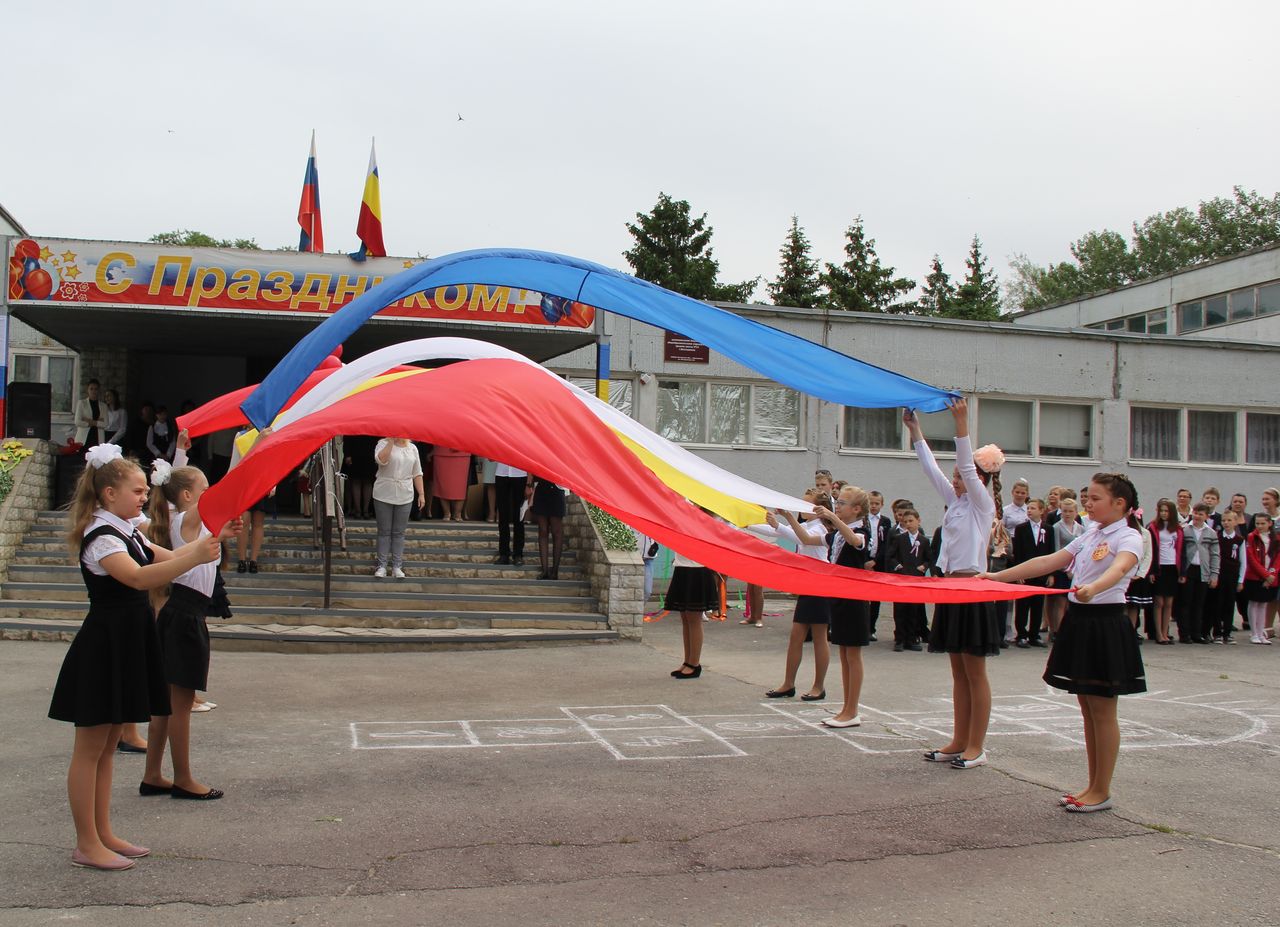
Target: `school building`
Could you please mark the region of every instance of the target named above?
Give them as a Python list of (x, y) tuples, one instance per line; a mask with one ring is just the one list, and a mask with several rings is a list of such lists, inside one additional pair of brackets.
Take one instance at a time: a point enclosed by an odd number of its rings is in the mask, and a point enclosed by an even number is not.
[[(1054, 482), (1080, 487), (1098, 469), (1121, 470), (1132, 476), (1146, 505), (1184, 485), (1197, 495), (1207, 486), (1246, 493), (1253, 508), (1262, 489), (1280, 482), (1280, 392), (1272, 383), (1280, 353), (1280, 247), (1272, 247), (1017, 317), (1010, 323), (984, 323), (722, 303), (727, 309), (861, 359), (970, 396), (971, 426), (978, 443), (997, 442), (1008, 456), (1004, 482), (1025, 476), (1038, 494)], [(8, 221), (2, 244), (9, 259), (3, 308), (8, 324), (8, 381), (31, 380), (53, 383), (52, 438), (63, 440), (84, 384), (91, 376), (120, 391), (131, 416), (143, 398), (176, 408), (187, 398), (197, 403), (258, 380), (323, 316), (415, 260), (387, 258), (358, 263), (346, 256), (191, 248), (39, 237)], [(394, 342), (443, 334), (480, 338), (519, 351), (588, 387), (595, 381), (598, 338), (611, 343), (610, 401), (653, 429), (733, 472), (789, 492), (806, 489), (819, 466), (863, 487), (915, 500), (928, 526), (936, 525), (941, 509), (907, 445), (898, 410), (843, 407), (801, 395), (678, 335), (574, 303), (568, 312), (527, 290), (480, 286), (445, 288), (401, 301), (375, 316), (343, 348), (347, 360)], [(923, 425), (945, 469), (952, 436), (950, 413), (925, 415)]]

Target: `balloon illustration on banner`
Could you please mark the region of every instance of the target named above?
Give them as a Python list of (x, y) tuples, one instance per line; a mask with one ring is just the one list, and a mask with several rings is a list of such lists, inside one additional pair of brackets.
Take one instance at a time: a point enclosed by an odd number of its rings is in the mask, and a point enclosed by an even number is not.
[(545, 476), (676, 551), (715, 570), (782, 591), (884, 601), (957, 602), (1020, 598), (1044, 591), (971, 579), (916, 580), (820, 563), (775, 547), (702, 512), (637, 461), (619, 436), (583, 402), (571, 400), (564, 390), (547, 390), (548, 374), (529, 361), (498, 357), (468, 360), (433, 370), (388, 379), (330, 402), (317, 396), (316, 409), (260, 438), (242, 463), (203, 495), (199, 507), (202, 520), (213, 530), (235, 517), (330, 438), (342, 434), (396, 435), (459, 448)]
[(465, 251), (425, 261), (373, 287), (334, 313), (299, 342), (242, 405), (248, 420), (259, 429), (267, 426), (322, 359), (385, 306), (407, 296), (448, 286), (479, 285), (518, 287), (543, 293), (543, 312), (548, 310), (547, 296), (584, 304), (691, 337), (781, 384), (828, 401), (863, 408), (911, 407), (922, 411), (941, 411), (955, 394), (875, 366), (791, 334), (717, 308), (599, 264), (549, 252), (512, 249)]

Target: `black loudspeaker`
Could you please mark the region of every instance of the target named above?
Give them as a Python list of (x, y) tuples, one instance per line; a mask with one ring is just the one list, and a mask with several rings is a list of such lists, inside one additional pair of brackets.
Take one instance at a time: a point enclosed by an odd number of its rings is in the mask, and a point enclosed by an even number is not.
[(6, 435), (12, 437), (50, 439), (51, 399), (51, 384), (32, 382), (13, 382), (8, 385), (6, 400), (7, 421)]

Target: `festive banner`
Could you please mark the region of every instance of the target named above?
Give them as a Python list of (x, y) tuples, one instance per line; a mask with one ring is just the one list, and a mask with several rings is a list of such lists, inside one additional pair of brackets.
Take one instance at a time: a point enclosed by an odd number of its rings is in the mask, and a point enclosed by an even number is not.
[[(416, 259), (372, 258), (358, 263), (345, 255), (231, 249), (171, 247), (162, 245), (57, 239), (14, 238), (9, 243), (7, 292), (11, 303), (67, 303), (110, 306), (121, 305), (208, 310), (229, 310), (289, 315), (327, 315), (343, 307), (388, 278), (419, 263)], [(445, 319), (455, 322), (488, 322), (581, 329), (593, 326), (595, 309), (518, 287), (444, 285), (392, 301), (376, 313), (379, 319)]]
[(828, 348), (592, 262), (548, 252), (508, 249), (468, 251), (432, 259), (409, 269), (357, 298), (304, 337), (270, 374), (244, 405), (247, 417), (259, 428), (266, 426), (314, 366), (387, 304), (414, 298), (412, 294), (471, 284), (535, 289), (544, 295), (544, 310), (557, 299), (567, 305), (586, 304), (688, 336), (779, 383), (832, 402), (866, 408), (909, 407), (925, 411), (941, 411), (954, 394), (855, 359)]
[(706, 515), (672, 491), (630, 455), (615, 434), (579, 402), (566, 401), (562, 392), (547, 390), (544, 375), (526, 363), (501, 358), (465, 361), (417, 375), (398, 378), (350, 396), (259, 439), (240, 465), (204, 494), (199, 505), (202, 521), (214, 531), (244, 511), (332, 436), (351, 433), (400, 436), (461, 449), (510, 464), (551, 479), (684, 556), (727, 575), (782, 591), (881, 601), (962, 602), (1020, 598), (1044, 593), (1040, 588), (957, 578), (917, 579), (834, 566), (784, 551)]

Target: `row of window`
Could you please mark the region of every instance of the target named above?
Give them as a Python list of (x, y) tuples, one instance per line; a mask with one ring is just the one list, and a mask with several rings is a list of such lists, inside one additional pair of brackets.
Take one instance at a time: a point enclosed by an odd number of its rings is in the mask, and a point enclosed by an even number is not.
[[(726, 382), (659, 379), (656, 431), (670, 440), (686, 444), (788, 448), (801, 446), (803, 440), (800, 394), (778, 386)], [(1275, 466), (1280, 463), (1280, 414), (1253, 412), (1134, 406), (1130, 410), (1130, 460)], [(1097, 456), (1094, 440), (1094, 408), (1092, 404), (1034, 400), (979, 398), (973, 401), (975, 444), (996, 443), (1012, 456), (1089, 459)], [(900, 409), (844, 408), (841, 447), (853, 450), (909, 451)], [(946, 411), (921, 415), (921, 429), (935, 451), (955, 451), (952, 416)], [(630, 413), (630, 382), (613, 381), (610, 400)]]
[[(1240, 289), (1178, 304), (1176, 308), (1176, 331), (1180, 334), (1268, 315), (1280, 313), (1280, 281), (1257, 286)], [(1092, 324), (1086, 327), (1099, 330), (1155, 334), (1168, 334), (1170, 330), (1168, 308), (1154, 310)]]

